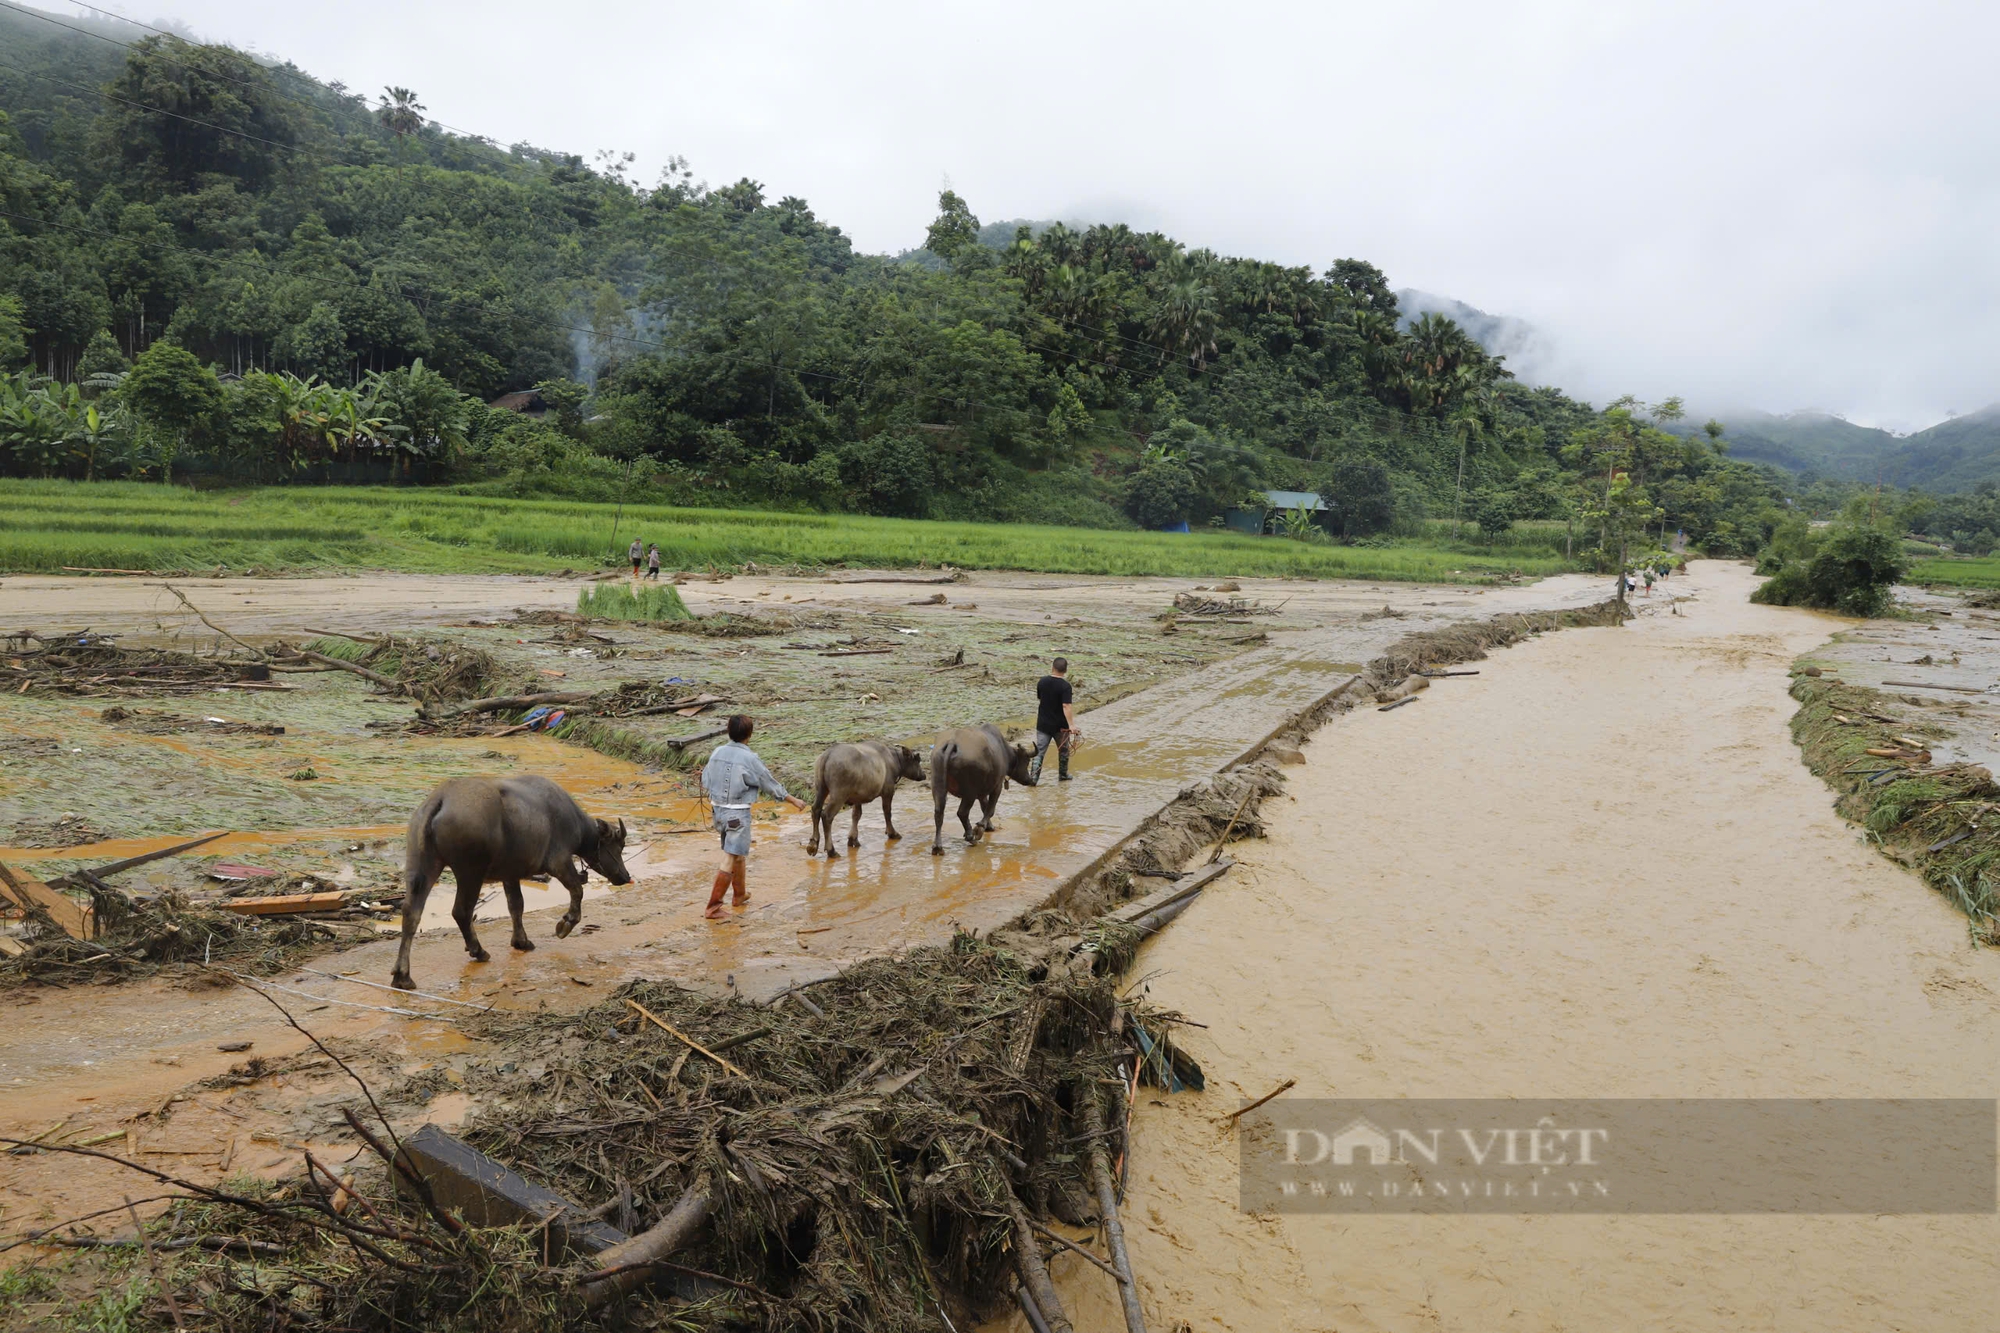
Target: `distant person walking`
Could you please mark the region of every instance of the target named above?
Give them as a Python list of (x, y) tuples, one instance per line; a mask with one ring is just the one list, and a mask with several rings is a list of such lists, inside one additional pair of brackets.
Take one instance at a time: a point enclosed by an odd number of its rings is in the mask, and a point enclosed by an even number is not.
[(1035, 738), (1036, 753), (1031, 767), (1035, 780), (1039, 781), (1047, 749), (1054, 742), (1058, 752), (1060, 781), (1071, 781), (1069, 764), (1077, 732), (1073, 708), (1073, 688), (1067, 679), (1068, 663), (1066, 658), (1058, 657), (1053, 660), (1050, 674), (1040, 679), (1036, 687), (1038, 702)]
[(738, 714), (727, 719), (727, 741), (713, 751), (702, 773), (702, 783), (712, 807), (714, 826), (719, 836), (722, 855), (705, 913), (709, 919), (724, 919), (723, 897), (733, 887), (733, 906), (741, 907), (748, 902), (747, 859), (751, 844), (751, 811), (759, 794), (783, 801), (801, 812), (807, 808), (805, 802), (789, 794), (747, 744), (755, 730), (752, 718)]
[(1650, 596), (1657, 578), (1656, 570), (1650, 565), (1644, 568), (1643, 574), (1644, 590), (1646, 595)]
[(643, 546), (641, 540), (634, 538), (628, 550), (628, 557), (630, 562), (632, 580), (636, 583), (640, 576), (640, 571), (643, 554)]
[(651, 580), (657, 581), (660, 572), (661, 556), (657, 544), (651, 544), (648, 549), (646, 557), (647, 571), (646, 577)]

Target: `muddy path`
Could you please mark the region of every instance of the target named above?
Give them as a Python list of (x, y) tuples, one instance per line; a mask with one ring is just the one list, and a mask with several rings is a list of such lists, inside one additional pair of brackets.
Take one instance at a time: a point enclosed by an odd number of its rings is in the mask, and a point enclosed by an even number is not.
[[(1991, 1097), (2000, 1091), (2000, 953), (1970, 947), (1965, 919), (1831, 814), (1831, 793), (1803, 768), (1787, 734), (1789, 665), (1849, 622), (1744, 601), (1754, 581), (1745, 567), (1705, 562), (1675, 592), (1697, 594), (1673, 616), (1657, 605), (1627, 628), (1565, 631), (1497, 654), (1474, 680), (1441, 682), (1418, 708), (1357, 713), (1317, 733), (1285, 797), (1265, 806), (1269, 841), (1242, 847), (1242, 865), (1143, 950), (1131, 975), (1153, 998), (1209, 1025), (1186, 1039), (1209, 1077), (1207, 1093), (1139, 1098), (1125, 1224), (1151, 1327), (1237, 1330), (1710, 1329), (1854, 1330), (1975, 1328), (1987, 1321), (2000, 1223), (1994, 1216), (1249, 1216), (1238, 1210), (1238, 1145), (1216, 1119), (1290, 1078), (1297, 1097)], [(1123, 1329), (1112, 1283), (1074, 1259), (1057, 1260), (1060, 1285), (1080, 1331)]]
[[(470, 963), (435, 898), (412, 962), (419, 987), (450, 999), (510, 1009), (578, 1009), (631, 977), (655, 977), (755, 997), (864, 957), (947, 938), (955, 928), (990, 930), (1045, 900), (1069, 877), (1087, 868), (1192, 780), (1214, 773), (1408, 631), (1510, 611), (1584, 606), (1602, 597), (1601, 580), (1571, 578), (1488, 592), (1428, 588), (1313, 590), (1317, 609), (1268, 642), (1084, 713), (1077, 782), (1009, 793), (999, 806), (999, 833), (971, 848), (948, 831), (945, 856), (931, 856), (928, 793), (911, 793), (897, 803), (904, 840), (887, 844), (877, 812), (863, 818), (863, 846), (833, 859), (805, 855), (802, 817), (760, 821), (749, 908), (715, 924), (700, 917), (714, 849), (707, 835), (680, 836), (672, 826), (686, 815), (659, 777), (596, 755), (574, 776), (593, 804), (635, 801), (650, 815), (643, 854), (627, 858), (637, 883), (588, 902), (583, 929), (565, 941), (552, 938), (553, 909), (531, 910), (527, 925), (539, 948), (516, 955), (495, 923), (482, 928), (493, 961)], [(327, 1108), (350, 1094), (324, 1064), (286, 1071), (307, 1047), (261, 999), (181, 970), (117, 986), (34, 990), (8, 996), (9, 1026), (0, 1037), (0, 1133), (62, 1125), (72, 1139), (150, 1123), (163, 1100), (180, 1093), (187, 1132), (167, 1141), (200, 1174), (283, 1159), (271, 1146), (338, 1132)], [(450, 1089), (472, 1061), (504, 1059), (460, 1034), (445, 1004), (417, 1004), (440, 1019), (409, 1019), (360, 1006), (410, 1002), (324, 973), (386, 982), (394, 945), (386, 938), (271, 978), (314, 1031), (357, 1055), (372, 1084), (414, 1089), (397, 1104), (412, 1119), (458, 1114)], [(16, 1199), (0, 1230), (46, 1223), (80, 1210), (106, 1183), (46, 1155), (0, 1159), (0, 1191)], [(400, 860), (400, 830), (383, 825), (348, 857), (378, 876)], [(247, 1058), (218, 1048), (246, 1041), (275, 1074), (250, 1073), (236, 1088), (196, 1089)], [(552, 743), (528, 737), (514, 772), (553, 758)], [(342, 854), (345, 831), (321, 829), (303, 845)], [(1148, 613), (1154, 601), (1134, 604), (1128, 589), (1121, 604), (1127, 617)], [(274, 855), (273, 832), (243, 848)], [(1389, 602), (1402, 614), (1362, 618)]]

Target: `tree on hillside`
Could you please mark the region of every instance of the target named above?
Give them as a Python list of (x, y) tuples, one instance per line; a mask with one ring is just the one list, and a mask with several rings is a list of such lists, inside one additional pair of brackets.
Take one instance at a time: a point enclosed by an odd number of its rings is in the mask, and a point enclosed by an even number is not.
[(294, 105), (278, 92), (264, 67), (228, 47), (190, 44), (173, 37), (153, 35), (133, 45), (120, 76), (106, 87), (107, 104), (95, 132), (102, 153), (123, 168), (123, 179), (149, 195), (201, 189), (213, 177), (228, 177), (255, 191), (269, 185), (298, 143), (298, 115)]
[(950, 260), (977, 244), (980, 223), (965, 201), (952, 190), (946, 188), (938, 195), (939, 215), (927, 228), (925, 248), (944, 259)]

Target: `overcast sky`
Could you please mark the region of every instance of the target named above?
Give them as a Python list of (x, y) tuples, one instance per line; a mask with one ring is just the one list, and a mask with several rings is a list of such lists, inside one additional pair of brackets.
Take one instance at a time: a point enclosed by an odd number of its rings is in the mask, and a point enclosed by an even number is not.
[(436, 119), (496, 138), (579, 152), (634, 150), (647, 180), (675, 153), (713, 185), (753, 176), (772, 197), (799, 194), (869, 251), (917, 245), (947, 179), (984, 219), (1065, 217), (1129, 222), (1224, 252), (1322, 268), (1345, 255), (1378, 263), (1393, 280), (1533, 322), (1550, 343), (1539, 375), (1592, 399), (1684, 393), (1697, 408), (1822, 409), (1905, 431), (2000, 398), (2000, 92), (1992, 71), (2000, 6), (1975, 0), (1621, 3), (1608, 0), (1148, 4), (686, 3), (681, 0), (352, 0), (245, 5), (238, 0), (104, 0), (105, 7), (292, 60), (313, 74), (373, 93), (391, 82), (416, 88)]

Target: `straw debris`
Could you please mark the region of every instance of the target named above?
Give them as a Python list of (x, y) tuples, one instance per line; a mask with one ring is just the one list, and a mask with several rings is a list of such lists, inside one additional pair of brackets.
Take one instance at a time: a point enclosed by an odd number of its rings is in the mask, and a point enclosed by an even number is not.
[(1947, 735), (1942, 727), (1896, 720), (1887, 713), (1897, 696), (1809, 674), (1799, 667), (1790, 693), (1801, 703), (1790, 726), (1807, 767), (1836, 791), (1836, 812), (1863, 826), (1882, 853), (1914, 870), (1966, 915), (1973, 938), (2000, 945), (2000, 795), (2000, 786), (1986, 767), (1965, 763), (1930, 766), (1926, 751), (1914, 751), (1908, 743), (1915, 737)]

